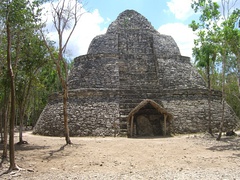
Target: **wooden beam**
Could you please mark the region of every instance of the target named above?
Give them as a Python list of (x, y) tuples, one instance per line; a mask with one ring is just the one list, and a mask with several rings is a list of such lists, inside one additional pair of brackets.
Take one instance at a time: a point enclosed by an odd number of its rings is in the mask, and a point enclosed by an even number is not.
[(166, 127), (167, 129), (166, 124), (167, 116), (168, 115), (164, 114), (164, 136), (166, 136)]
[(130, 136), (133, 137), (133, 125), (134, 115), (132, 115), (130, 123), (131, 123), (130, 126)]

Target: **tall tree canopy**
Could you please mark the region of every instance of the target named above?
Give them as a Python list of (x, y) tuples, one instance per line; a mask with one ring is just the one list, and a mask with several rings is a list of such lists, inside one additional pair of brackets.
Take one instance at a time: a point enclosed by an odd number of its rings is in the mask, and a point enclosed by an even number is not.
[[(193, 53), (195, 58), (196, 66), (205, 69), (207, 75), (206, 78), (208, 83), (209, 92), (211, 92), (211, 87), (214, 87), (216, 89), (221, 89), (223, 95), (222, 102), (223, 106), (222, 111), (222, 120), (220, 128), (219, 126), (220, 131), (218, 139), (221, 137), (221, 132), (224, 120), (224, 99), (228, 100), (228, 102), (233, 108), (238, 116), (240, 116), (239, 105), (240, 107), (240, 101), (234, 103), (229, 97), (234, 93), (238, 100), (240, 96), (239, 92), (240, 88), (239, 83), (239, 71), (240, 73), (239, 64), (239, 54), (240, 50), (239, 48), (240, 42), (239, 40), (240, 34), (238, 30), (234, 29), (234, 25), (238, 17), (240, 17), (239, 9), (234, 8), (238, 0), (222, 0), (220, 4), (211, 0), (193, 0), (192, 7), (195, 12), (201, 12), (199, 22), (193, 21), (190, 25), (193, 31), (197, 33), (198, 38), (194, 42), (195, 46), (193, 49)], [(232, 84), (238, 84), (238, 90), (236, 93), (236, 88), (231, 88), (236, 86)], [(209, 105), (209, 114), (211, 111), (211, 105)], [(231, 79), (231, 81), (227, 81), (226, 78)], [(225, 91), (226, 88), (229, 91)], [(237, 81), (232, 81), (235, 79)], [(221, 69), (218, 67), (222, 67)], [(234, 76), (235, 78), (231, 77)], [(209, 118), (210, 121), (210, 115)]]
[[(49, 79), (56, 81), (56, 73), (53, 73), (53, 68), (49, 55), (42, 39), (38, 32), (40, 25), (40, 16), (41, 10), (39, 7), (42, 1), (38, 0), (29, 1), (27, 0), (3, 0), (0, 4), (0, 24), (2, 25), (0, 29), (0, 62), (0, 86), (5, 88), (0, 88), (0, 103), (4, 106), (0, 110), (4, 115), (2, 119), (3, 124), (7, 125), (7, 120), (9, 119), (10, 126), (9, 128), (10, 132), (9, 143), (10, 164), (9, 171), (13, 170), (18, 168), (15, 162), (14, 135), (14, 129), (15, 123), (20, 124), (20, 137), (19, 142), (23, 141), (21, 132), (23, 125), (23, 120), (26, 116), (33, 117), (32, 115), (38, 107), (38, 101), (46, 101), (46, 94), (42, 94), (36, 98), (35, 96), (37, 91), (48, 92), (47, 88), (43, 88), (45, 84), (53, 87), (56, 83), (53, 84), (42, 81), (44, 75), (55, 76)], [(6, 135), (5, 133), (4, 143), (6, 144)], [(4, 132), (8, 132), (6, 126)], [(8, 108), (10, 109), (10, 113), (8, 113)], [(40, 108), (42, 109), (42, 104)]]

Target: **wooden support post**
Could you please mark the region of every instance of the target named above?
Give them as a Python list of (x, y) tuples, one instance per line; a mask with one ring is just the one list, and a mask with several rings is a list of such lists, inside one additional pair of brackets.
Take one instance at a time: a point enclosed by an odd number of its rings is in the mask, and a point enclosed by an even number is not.
[(133, 126), (134, 128), (133, 124), (134, 116), (131, 117), (131, 121), (130, 124), (131, 122), (130, 131), (130, 136), (133, 137)]
[(164, 136), (166, 136), (166, 127), (167, 129), (166, 124), (167, 116), (168, 115), (164, 114)]

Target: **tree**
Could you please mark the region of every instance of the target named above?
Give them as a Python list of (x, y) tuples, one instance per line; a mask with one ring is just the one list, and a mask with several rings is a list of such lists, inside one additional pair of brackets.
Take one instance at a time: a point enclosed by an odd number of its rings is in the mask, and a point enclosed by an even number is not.
[(6, 55), (7, 63), (8, 77), (8, 81), (10, 85), (10, 100), (11, 104), (10, 104), (9, 133), (9, 151), (10, 163), (9, 172), (18, 168), (15, 162), (15, 158), (14, 135), (14, 128), (16, 116), (16, 93), (15, 89), (16, 85), (16, 77), (18, 65), (19, 61), (21, 61), (20, 54), (21, 56), (21, 50), (24, 44), (23, 45), (24, 34), (20, 32), (27, 33), (29, 29), (33, 28), (33, 22), (38, 18), (35, 12), (38, 13), (39, 11), (35, 11), (35, 7), (39, 6), (39, 1), (35, 0), (30, 3), (29, 1), (25, 0), (5, 0), (0, 4), (1, 8), (0, 15), (3, 23), (6, 35), (6, 50), (7, 54)]
[(226, 40), (232, 52), (236, 57), (237, 61), (237, 67), (238, 71), (237, 74), (238, 80), (237, 78), (238, 88), (238, 92), (240, 96), (240, 32), (239, 30), (234, 28), (234, 24), (237, 20), (238, 17), (240, 17), (240, 9), (237, 9), (233, 11), (232, 14), (230, 14), (228, 19), (225, 20), (225, 27), (227, 28), (226, 31), (225, 36), (226, 34)]
[[(218, 140), (220, 140), (221, 139), (224, 122), (225, 98), (225, 75), (226, 69), (227, 57), (231, 52), (231, 48), (230, 48), (233, 41), (235, 41), (235, 39), (231, 38), (235, 32), (233, 26), (234, 28), (234, 22), (232, 22), (232, 19), (230, 15), (232, 9), (237, 0), (234, 1), (233, 6), (229, 6), (230, 2), (230, 0), (222, 0), (223, 13), (224, 21), (221, 25), (223, 26), (219, 35), (220, 38), (219, 38), (222, 43), (222, 45), (220, 49), (220, 52), (222, 56), (222, 118), (219, 129), (219, 133), (217, 139)], [(236, 46), (236, 47), (240, 47), (240, 45), (238, 44), (240, 41), (237, 41)], [(237, 59), (239, 55), (239, 52), (234, 54), (236, 55)], [(234, 47), (232, 50), (236, 52)]]
[[(53, 22), (54, 26), (58, 34), (58, 55), (56, 58), (51, 48), (49, 46), (47, 42), (47, 39), (43, 32), (44, 31), (41, 31), (43, 38), (44, 36), (46, 47), (47, 47), (50, 54), (56, 65), (57, 72), (61, 83), (63, 94), (63, 108), (64, 122), (65, 136), (66, 144), (71, 144), (68, 125), (67, 100), (68, 102), (68, 88), (67, 84), (68, 74), (68, 68), (67, 63), (63, 56), (66, 50), (68, 42), (71, 36), (74, 31), (79, 20), (82, 14), (81, 12), (82, 6), (77, 0), (61, 0), (57, 2), (55, 1), (51, 1), (51, 3)], [(67, 29), (70, 29), (70, 33), (67, 35), (67, 39), (64, 43), (63, 35)], [(71, 23), (73, 24), (71, 27)], [(62, 66), (63, 64), (63, 68), (61, 68)]]
[(14, 5), (15, 1), (9, 2), (11, 1), (7, 1), (6, 14), (6, 23), (7, 43), (7, 65), (9, 73), (10, 84), (11, 96), (10, 95), (11, 99), (10, 120), (10, 126), (9, 131), (10, 129), (9, 138), (9, 148), (10, 164), (9, 171), (15, 170), (18, 169), (18, 168), (15, 162), (15, 156), (14, 137), (14, 132), (15, 112), (15, 81), (14, 74), (12, 66), (11, 50), (12, 46), (12, 40), (11, 42), (12, 37), (11, 27), (13, 19), (12, 13), (15, 6)]
[[(211, 1), (198, 0), (200, 1), (194, 1), (192, 5), (192, 7), (195, 11), (196, 12), (201, 11), (202, 13), (199, 19), (200, 19), (200, 23), (196, 23), (194, 20), (190, 25), (194, 32), (195, 31), (199, 30), (197, 34), (199, 38), (194, 41), (195, 46), (193, 49), (193, 54), (195, 57), (195, 61), (198, 67), (204, 67), (207, 75), (208, 100), (208, 131), (213, 137), (212, 126), (211, 99), (212, 94), (211, 79), (210, 77), (211, 71), (211, 67), (214, 67), (214, 64), (216, 60), (217, 54), (218, 43), (216, 35), (215, 35), (218, 30), (217, 22), (219, 19), (220, 13), (218, 12), (218, 8), (219, 8), (218, 4)], [(212, 69), (213, 72), (215, 70), (213, 69)]]
[(26, 115), (27, 110), (30, 106), (31, 96), (33, 96), (34, 85), (37, 86), (36, 82), (40, 73), (42, 68), (48, 63), (49, 59), (47, 55), (47, 51), (43, 41), (39, 39), (38, 34), (35, 33), (30, 31), (28, 37), (22, 40), (23, 44), (21, 48), (21, 53), (19, 56), (20, 60), (16, 78), (16, 96), (18, 108), (19, 128), (19, 140), (18, 144), (22, 144), (27, 143), (27, 142), (23, 140), (22, 134), (23, 128), (24, 123), (23, 123), (25, 114)]
[[(3, 27), (2, 25), (2, 27), (0, 33), (0, 65), (1, 63), (0, 70), (0, 111), (1, 129), (1, 143), (3, 143), (3, 151), (1, 159), (2, 159), (1, 164), (8, 158), (7, 157), (7, 147), (8, 127), (7, 129), (8, 121), (8, 115), (9, 95), (9, 88), (7, 80), (8, 80), (7, 70), (6, 67), (7, 67), (6, 60), (6, 53), (4, 53), (6, 50), (6, 45), (4, 48), (4, 46), (6, 43), (6, 38), (4, 38)], [(3, 19), (1, 17), (0, 20), (0, 24), (3, 25)], [(2, 131), (2, 128), (3, 129), (5, 130)]]
[[(233, 59), (228, 55), (231, 55), (233, 51), (233, 46), (230, 44), (234, 44), (234, 48), (239, 47), (239, 46), (236, 42), (233, 37), (234, 32), (233, 27), (233, 21), (228, 21), (232, 18), (229, 18), (232, 12), (232, 10), (237, 2), (237, 0), (229, 1), (231, 0), (222, 0), (222, 13), (221, 15), (220, 7), (217, 3), (210, 0), (197, 0), (199, 1), (194, 1), (192, 6), (196, 13), (200, 11), (202, 13), (200, 17), (200, 23), (192, 22), (191, 26), (193, 30), (200, 30), (198, 34), (199, 38), (196, 42), (201, 42), (200, 46), (196, 46), (195, 47), (195, 55), (197, 51), (201, 56), (198, 58), (205, 62), (208, 62), (209, 52), (212, 54), (215, 60), (220, 60), (220, 63), (222, 66), (221, 88), (222, 92), (222, 117), (219, 129), (219, 134), (217, 140), (220, 140), (222, 132), (224, 122), (225, 94), (225, 82), (226, 68), (226, 64), (231, 64), (227, 62)], [(206, 63), (206, 67), (208, 67), (209, 63)], [(214, 44), (214, 47), (208, 44)], [(238, 56), (237, 53), (235, 53), (236, 57)], [(222, 19), (219, 17), (225, 17)], [(232, 52), (231, 51), (231, 45), (232, 47)], [(235, 50), (235, 52), (240, 52), (238, 51)], [(198, 44), (194, 43), (196, 45), (200, 45)], [(199, 50), (202, 54), (198, 52)]]
[(226, 60), (228, 52), (228, 50), (227, 50), (225, 45), (226, 45), (224, 41), (223, 44), (223, 48), (221, 49), (222, 63), (222, 108), (221, 121), (219, 129), (219, 133), (217, 139), (218, 140), (220, 140), (222, 135), (223, 128), (224, 122), (224, 116), (225, 112), (224, 114), (225, 108), (225, 87), (224, 89), (225, 83), (225, 74)]

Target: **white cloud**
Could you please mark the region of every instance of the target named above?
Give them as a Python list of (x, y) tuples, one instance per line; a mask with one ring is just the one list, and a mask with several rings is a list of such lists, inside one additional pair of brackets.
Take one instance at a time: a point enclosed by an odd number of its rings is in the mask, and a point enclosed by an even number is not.
[(181, 23), (171, 23), (163, 25), (157, 30), (162, 34), (164, 34), (172, 36), (176, 42), (179, 48), (182, 55), (185, 56), (192, 57), (192, 49), (194, 45), (194, 40), (196, 37), (193, 32), (191, 28), (188, 27), (188, 26)]
[[(192, 0), (169, 0), (171, 1), (167, 2), (167, 7), (168, 5), (169, 10), (164, 10), (165, 13), (169, 13), (169, 12), (173, 13), (176, 18), (177, 19), (181, 20), (185, 20), (192, 16), (194, 13), (193, 9), (191, 7)], [(219, 9), (222, 15), (224, 11), (226, 17), (228, 12), (227, 8), (228, 6), (232, 8), (229, 9), (231, 13), (234, 9), (240, 8), (240, 3), (236, 2), (235, 0), (225, 1), (225, 10), (223, 11), (222, 1), (220, 0), (213, 0), (213, 2), (217, 2), (220, 7), (220, 9)], [(226, 4), (229, 3), (229, 5)]]
[(101, 23), (104, 23), (104, 20), (100, 15), (98, 11), (99, 10), (95, 10), (91, 13), (87, 13), (82, 16), (69, 42), (68, 50), (70, 48), (74, 57), (86, 54), (89, 46), (93, 38), (98, 35), (101, 34), (105, 33), (107, 29), (101, 29), (100, 26)]
[[(106, 32), (106, 28), (101, 30), (100, 25), (100, 24), (105, 22), (103, 18), (100, 15), (97, 9), (92, 12), (88, 12), (87, 13), (85, 9), (82, 9), (82, 14), (84, 11), (84, 13), (81, 17), (68, 43), (67, 48), (67, 53), (73, 58), (82, 55), (86, 54), (90, 43), (93, 38), (98, 35)], [(52, 15), (51, 14), (51, 6), (49, 3), (45, 3), (47, 4), (44, 4), (45, 15), (42, 19), (46, 21), (46, 28), (48, 32), (48, 36), (50, 40), (55, 41), (57, 47), (58, 39), (58, 35), (55, 28), (54, 28)], [(70, 32), (70, 29), (65, 31), (63, 35), (63, 42), (65, 42)]]
[(191, 4), (192, 0), (169, 0), (171, 1), (167, 2), (167, 6), (168, 6), (170, 11), (174, 14), (177, 19), (181, 20), (185, 20), (189, 17), (194, 14), (194, 12), (191, 7)]

